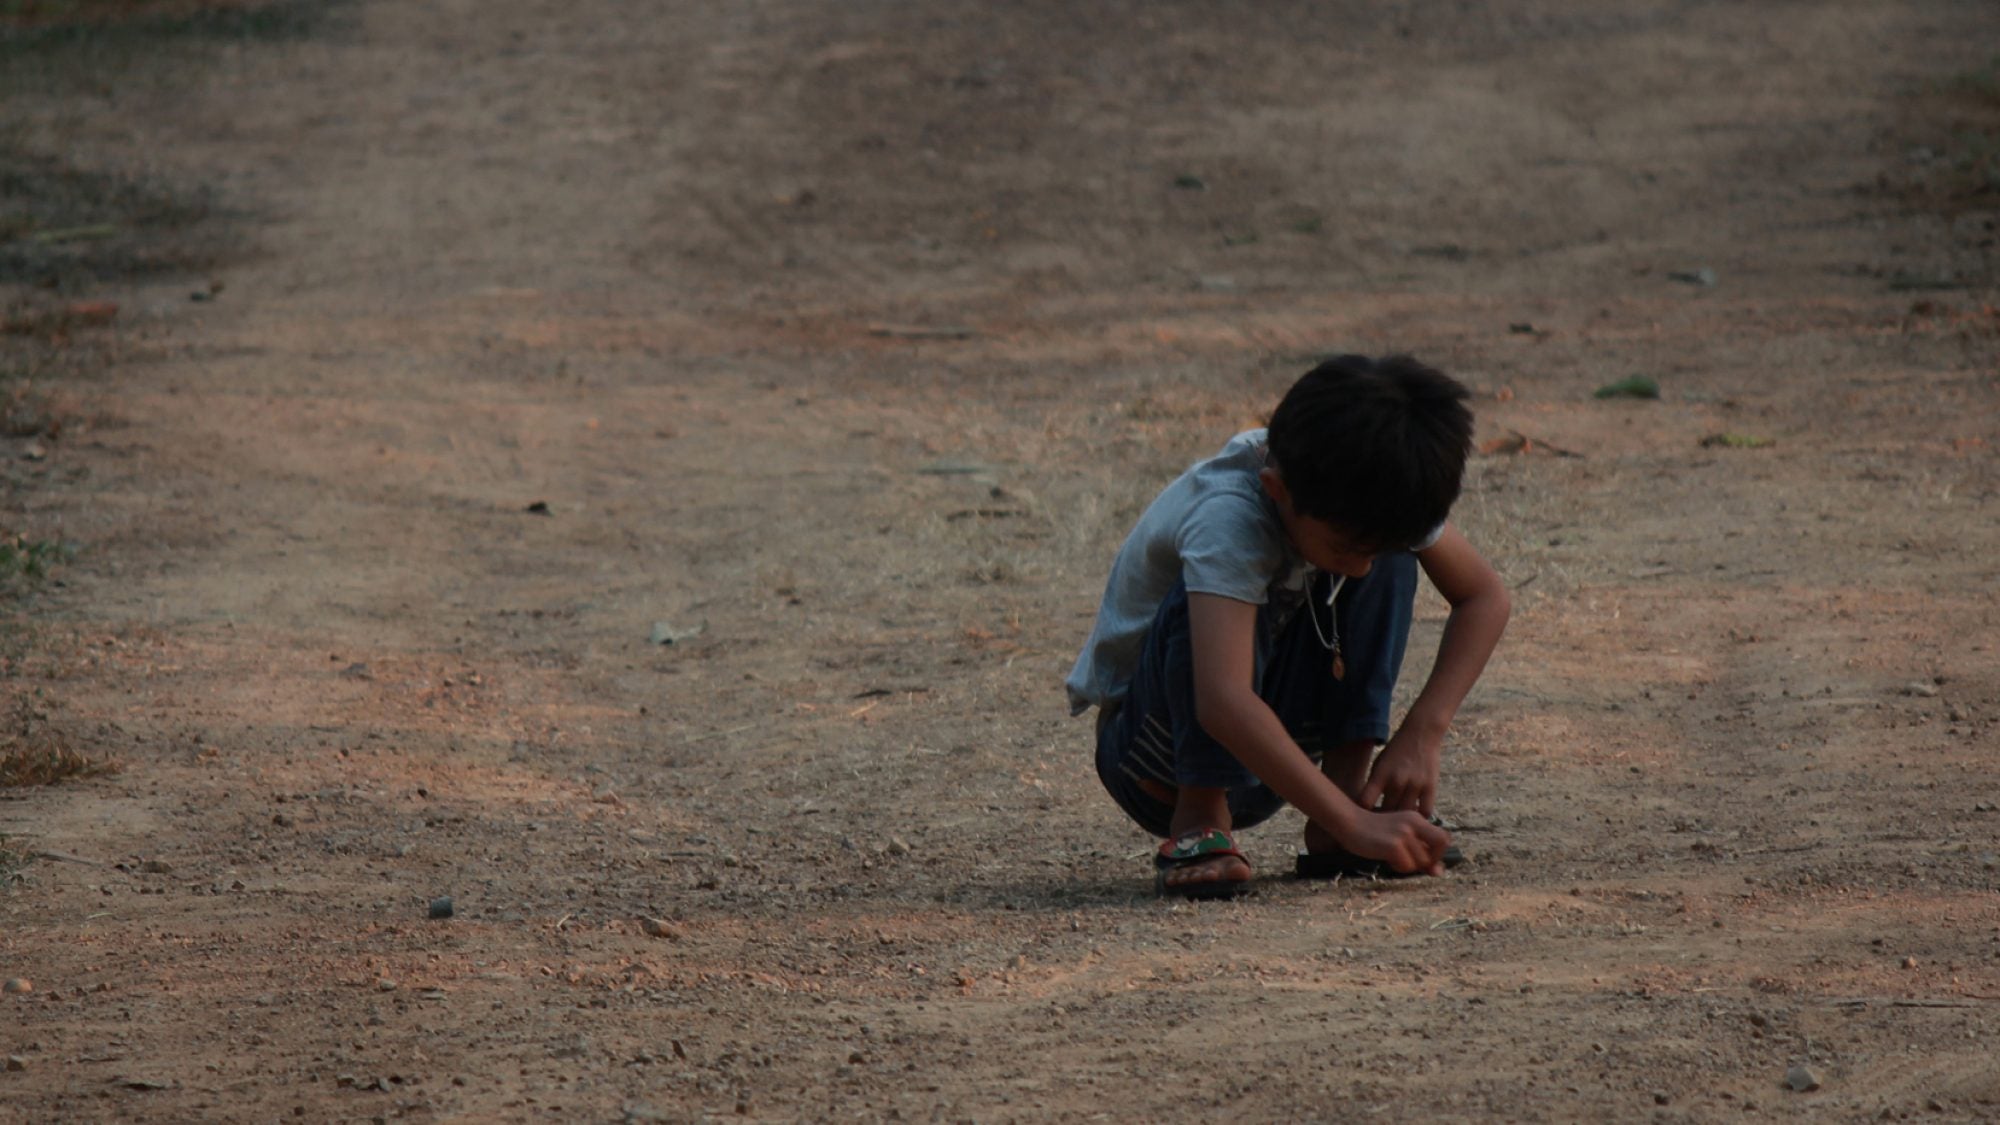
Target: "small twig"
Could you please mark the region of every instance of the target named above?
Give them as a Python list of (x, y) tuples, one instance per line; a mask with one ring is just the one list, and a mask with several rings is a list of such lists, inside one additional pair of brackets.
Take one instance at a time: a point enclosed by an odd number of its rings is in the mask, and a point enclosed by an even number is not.
[(738, 726), (691, 737), (682, 741), (681, 745), (689, 745), (742, 732), (752, 729), (761, 724), (752, 722)]
[(1874, 997), (1829, 998), (1820, 1002), (1828, 1005), (1850, 1007), (1863, 1007), (1874, 1005), (1893, 1007), (1959, 1009), (1981, 1007), (1986, 1002), (2000, 1001), (2000, 996), (1977, 994), (1964, 994), (1964, 998), (1959, 1000)]
[(975, 334), (971, 328), (962, 326), (944, 326), (938, 327), (889, 324), (873, 324), (867, 329), (872, 336), (914, 339), (943, 339), (956, 340), (969, 338)]
[(31, 858), (45, 859), (97, 867), (107, 866), (104, 862), (64, 853), (49, 851), (37, 851), (30, 853)]

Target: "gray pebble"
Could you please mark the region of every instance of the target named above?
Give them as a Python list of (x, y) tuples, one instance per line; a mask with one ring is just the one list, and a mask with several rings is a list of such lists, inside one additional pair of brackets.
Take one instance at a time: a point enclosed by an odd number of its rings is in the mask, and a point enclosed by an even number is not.
[(448, 896), (434, 898), (429, 904), (428, 915), (430, 919), (447, 919), (452, 917), (454, 913), (454, 904), (452, 898)]
[(1785, 1080), (1787, 1087), (1796, 1092), (1805, 1092), (1818, 1089), (1822, 1084), (1821, 1076), (1810, 1066), (1800, 1064), (1792, 1066), (1788, 1071)]

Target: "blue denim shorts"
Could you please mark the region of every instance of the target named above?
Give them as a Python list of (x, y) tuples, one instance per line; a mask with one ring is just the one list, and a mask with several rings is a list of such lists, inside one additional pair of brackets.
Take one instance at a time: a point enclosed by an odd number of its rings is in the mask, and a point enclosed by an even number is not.
[[(1343, 583), (1332, 610), (1337, 631), (1327, 629), (1329, 576), (1317, 574), (1306, 602), (1279, 621), (1280, 608), (1270, 604), (1260, 607), (1256, 633), (1255, 688), (1303, 750), (1317, 763), (1329, 748), (1361, 741), (1387, 741), (1393, 692), (1403, 659), (1412, 618), (1418, 566), (1413, 553), (1395, 552), (1378, 556), (1368, 576)], [(1272, 817), (1285, 803), (1196, 723), (1187, 594), (1178, 582), (1158, 608), (1126, 697), (1107, 708), (1098, 726), (1096, 761), (1099, 778), (1115, 801), (1138, 824), (1158, 837), (1169, 836), (1172, 806), (1145, 792), (1138, 781), (1226, 789), (1234, 827), (1249, 827)], [(1335, 677), (1333, 654), (1325, 643), (1337, 636), (1344, 674)]]

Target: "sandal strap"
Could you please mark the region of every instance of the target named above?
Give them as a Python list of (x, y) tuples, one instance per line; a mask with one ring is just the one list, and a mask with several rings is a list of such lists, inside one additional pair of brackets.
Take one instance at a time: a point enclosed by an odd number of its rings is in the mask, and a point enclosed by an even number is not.
[(1162, 842), (1155, 857), (1156, 866), (1176, 866), (1215, 856), (1232, 856), (1244, 858), (1228, 831), (1217, 828), (1203, 828), (1189, 831)]

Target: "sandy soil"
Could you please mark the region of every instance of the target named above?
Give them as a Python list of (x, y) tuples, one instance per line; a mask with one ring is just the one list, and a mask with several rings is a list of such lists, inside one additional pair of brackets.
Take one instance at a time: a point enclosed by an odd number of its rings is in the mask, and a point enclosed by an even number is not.
[[(212, 192), (216, 267), (115, 274), (62, 294), (119, 301), (106, 373), (68, 383), (60, 435), (5, 439), (5, 529), (79, 545), (61, 581), (11, 605), (3, 693), (47, 718), (35, 730), (124, 764), (119, 776), (0, 795), (0, 834), (39, 857), (0, 899), (0, 974), (34, 986), (0, 998), (0, 1105), (20, 1121), (913, 1119), (1990, 1120), (2000, 1113), (2000, 844), (1996, 315), (1990, 137), (2000, 134), (1987, 0), (1775, 2), (861, 4), (359, 1), (265, 35), (174, 34), (94, 70), (89, 44), (35, 47), (57, 82), (8, 81), (8, 135), (27, 150)], [(1151, 897), (1145, 838), (1102, 797), (1059, 689), (1120, 536), (1171, 474), (1259, 416), (1312, 357), (1332, 350), (1413, 351), (1477, 387), (1482, 442), (1458, 521), (1515, 588), (1515, 623), (1449, 745), (1442, 806), (1475, 862), (1443, 880), (1306, 886), (1286, 880), (1298, 816), (1248, 834), (1258, 893), (1231, 905), (1168, 905)], [(1595, 399), (1598, 386), (1653, 375), (1658, 401)], [(1411, 660), (1422, 671), (1443, 613), (1425, 599)], [(17, 277), (10, 302), (57, 300)]]

